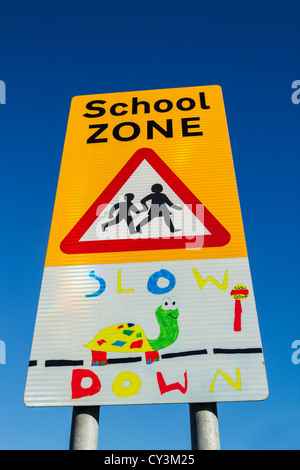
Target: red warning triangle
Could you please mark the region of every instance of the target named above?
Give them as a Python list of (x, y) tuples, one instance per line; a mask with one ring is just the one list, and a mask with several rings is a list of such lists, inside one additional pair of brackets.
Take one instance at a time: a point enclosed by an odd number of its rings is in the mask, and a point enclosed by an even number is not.
[[(152, 149), (144, 148), (139, 150), (133, 155), (67, 235), (61, 243), (60, 248), (64, 253), (69, 254), (134, 251), (218, 247), (228, 244), (230, 239), (230, 234), (222, 225)], [(155, 214), (151, 205), (151, 194), (146, 197), (148, 204), (144, 204), (144, 221), (134, 227), (139, 230), (133, 235), (128, 234), (134, 225), (132, 216), (126, 219), (128, 237), (119, 235), (114, 238), (92, 237), (86, 235), (99, 218), (98, 229), (105, 234), (108, 225), (112, 224), (121, 225), (121, 216), (116, 216), (118, 210), (108, 218), (107, 210), (123, 188), (126, 188), (125, 192), (128, 197), (128, 182), (139, 169), (141, 182), (131, 181), (130, 193), (137, 190), (137, 186), (144, 189), (146, 195), (151, 185), (147, 178), (150, 169), (158, 177), (152, 181), (152, 189), (156, 186), (161, 186), (159, 192), (163, 202), (171, 202), (162, 190), (163, 185), (157, 183), (163, 182), (164, 186), (188, 208), (195, 218), (205, 230), (200, 234), (186, 235), (182, 232), (173, 230), (174, 226), (170, 216), (172, 212), (167, 212), (167, 206), (163, 203), (164, 208)], [(139, 236), (139, 232), (144, 231), (138, 226), (149, 225), (153, 218), (164, 219), (164, 227), (169, 227), (169, 237), (165, 233), (158, 236)], [(105, 220), (113, 220), (109, 224), (104, 224)], [(178, 209), (178, 205), (174, 204), (173, 208)], [(122, 220), (123, 228), (126, 220)], [(142, 168), (142, 164), (148, 166)]]

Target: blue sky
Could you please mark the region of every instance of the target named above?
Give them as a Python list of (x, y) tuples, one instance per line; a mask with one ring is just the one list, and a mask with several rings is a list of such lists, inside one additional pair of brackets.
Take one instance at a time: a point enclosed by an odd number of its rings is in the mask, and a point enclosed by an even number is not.
[[(299, 22), (300, 6), (297, 0), (238, 2), (169, 1), (144, 3), (136, 1), (121, 2), (77, 1), (54, 2), (18, 1), (1, 5), (1, 24), (0, 79), (6, 83), (6, 104), (0, 106), (1, 202), (1, 230), (0, 339), (6, 344), (6, 364), (0, 364), (0, 449), (68, 449), (72, 409), (68, 408), (29, 409), (22, 402), (50, 226), (71, 98), (75, 95), (217, 84), (222, 85), (248, 249), (270, 391), (270, 397), (264, 402), (218, 404), (221, 447), (225, 449), (299, 449), (300, 445), (300, 366), (292, 362), (292, 341), (300, 340), (298, 291), (299, 269), (299, 122), (300, 105), (292, 104), (292, 82), (300, 78)], [(190, 449), (188, 405), (101, 407), (99, 435), (99, 449)]]

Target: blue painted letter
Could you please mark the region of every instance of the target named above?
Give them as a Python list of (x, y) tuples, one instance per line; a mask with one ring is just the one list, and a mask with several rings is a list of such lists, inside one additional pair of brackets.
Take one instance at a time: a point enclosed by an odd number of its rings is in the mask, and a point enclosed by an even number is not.
[[(148, 291), (154, 294), (160, 295), (163, 294), (170, 292), (175, 286), (176, 282), (175, 276), (170, 272), (164, 269), (161, 269), (161, 270), (154, 273), (150, 276), (148, 281), (147, 286)], [(166, 287), (160, 287), (156, 284), (161, 277), (165, 278), (169, 281), (169, 285)]]
[(98, 290), (98, 291), (95, 292), (91, 294), (87, 294), (86, 297), (95, 297), (100, 295), (104, 292), (106, 288), (106, 284), (104, 279), (95, 275), (95, 271), (91, 271), (89, 275), (90, 277), (95, 279), (99, 282), (100, 286)]

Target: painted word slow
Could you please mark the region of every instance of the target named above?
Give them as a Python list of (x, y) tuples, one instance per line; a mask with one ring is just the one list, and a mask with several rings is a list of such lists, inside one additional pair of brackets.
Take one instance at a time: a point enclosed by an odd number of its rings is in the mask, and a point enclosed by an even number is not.
[[(176, 284), (176, 279), (173, 273), (165, 269), (161, 269), (161, 270), (154, 272), (149, 278), (147, 282), (147, 290), (151, 293), (157, 295), (167, 294), (173, 290)], [(225, 272), (222, 283), (219, 282), (211, 276), (204, 279), (196, 269), (192, 269), (193, 275), (200, 290), (209, 282), (213, 284), (222, 291), (226, 291), (228, 284), (228, 268)], [(86, 295), (86, 297), (94, 297), (99, 296), (105, 292), (106, 288), (106, 282), (102, 277), (95, 275), (95, 271), (91, 271), (89, 276), (99, 282), (99, 287), (97, 291)], [(122, 274), (121, 270), (118, 270), (117, 279), (117, 293), (134, 293), (134, 287), (132, 286), (124, 288), (122, 284)], [(161, 279), (167, 280), (168, 285), (164, 287), (159, 286)]]

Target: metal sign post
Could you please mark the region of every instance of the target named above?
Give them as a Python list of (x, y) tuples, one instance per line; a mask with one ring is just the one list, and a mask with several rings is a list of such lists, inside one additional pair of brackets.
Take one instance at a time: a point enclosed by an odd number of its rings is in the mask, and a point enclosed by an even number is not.
[(190, 415), (191, 437), (192, 450), (220, 450), (219, 425), (218, 426), (217, 403), (194, 403), (189, 405)]
[(70, 443), (69, 450), (97, 450), (98, 446), (98, 440), (99, 418), (100, 406), (89, 406), (84, 407), (80, 406), (78, 407), (73, 407), (73, 411), (71, 428)]

